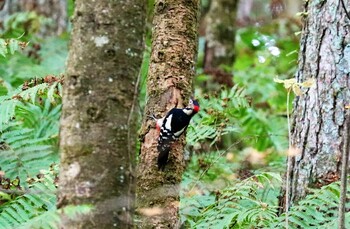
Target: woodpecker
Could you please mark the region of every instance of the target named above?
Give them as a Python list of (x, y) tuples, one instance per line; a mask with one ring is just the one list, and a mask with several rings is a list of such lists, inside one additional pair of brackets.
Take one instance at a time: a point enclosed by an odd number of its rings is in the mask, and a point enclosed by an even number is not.
[(166, 115), (166, 116), (160, 119), (156, 119), (156, 127), (160, 132), (158, 140), (158, 144), (157, 149), (159, 152), (159, 154), (157, 162), (159, 170), (164, 170), (166, 164), (168, 160), (169, 153), (171, 149), (171, 144), (181, 136), (186, 130), (189, 124), (192, 117), (198, 112), (200, 108), (198, 102), (194, 100), (190, 99), (188, 106), (182, 109), (176, 108), (171, 109)]

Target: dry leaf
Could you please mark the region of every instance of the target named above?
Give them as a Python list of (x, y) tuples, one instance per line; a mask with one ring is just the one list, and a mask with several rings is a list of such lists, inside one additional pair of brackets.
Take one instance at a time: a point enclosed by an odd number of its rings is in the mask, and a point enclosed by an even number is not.
[(301, 150), (300, 148), (292, 147), (288, 149), (287, 152), (287, 156), (291, 156), (292, 157), (297, 156), (301, 154)]
[(288, 89), (289, 89), (294, 85), (297, 83), (295, 78), (283, 80), (279, 79), (276, 77), (275, 79), (274, 77), (274, 82), (281, 83), (283, 83), (285, 88)]
[(313, 86), (315, 83), (315, 79), (314, 78), (310, 78), (308, 79), (302, 83), (300, 85), (305, 88), (309, 88)]
[(234, 154), (232, 153), (227, 153), (226, 156), (227, 161), (228, 161), (232, 162), (234, 158)]
[(284, 86), (286, 89), (290, 89), (292, 86), (296, 84), (296, 79), (294, 78), (290, 79), (288, 79), (284, 80)]
[(191, 188), (187, 193), (185, 193), (186, 198), (187, 197), (190, 197), (198, 195), (202, 195), (203, 194), (201, 190), (196, 187)]
[(277, 77), (275, 77), (274, 80), (274, 82), (279, 83), (284, 83), (284, 80), (282, 80)]
[(245, 160), (251, 164), (253, 165), (260, 164), (265, 164), (265, 158), (266, 154), (262, 152), (260, 152), (253, 148), (248, 148), (243, 151), (245, 151), (247, 156), (246, 156)]
[(142, 208), (138, 209), (138, 213), (139, 212), (143, 215), (150, 217), (153, 216), (160, 215), (164, 212), (163, 208), (155, 207), (151, 208)]
[(292, 88), (294, 93), (298, 96), (301, 96), (303, 93), (298, 84), (293, 84)]

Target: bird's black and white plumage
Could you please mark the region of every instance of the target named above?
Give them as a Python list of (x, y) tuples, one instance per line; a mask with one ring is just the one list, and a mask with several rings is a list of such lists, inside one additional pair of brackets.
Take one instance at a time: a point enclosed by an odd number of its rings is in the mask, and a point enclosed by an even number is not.
[(191, 119), (199, 110), (199, 106), (198, 102), (194, 100), (190, 100), (189, 105), (183, 109), (175, 108), (171, 109), (166, 115), (165, 117), (157, 120), (157, 127), (160, 131), (157, 148), (159, 152), (157, 163), (160, 170), (164, 170), (166, 164), (168, 160), (169, 152), (170, 152), (172, 143), (180, 137), (186, 130), (189, 124)]

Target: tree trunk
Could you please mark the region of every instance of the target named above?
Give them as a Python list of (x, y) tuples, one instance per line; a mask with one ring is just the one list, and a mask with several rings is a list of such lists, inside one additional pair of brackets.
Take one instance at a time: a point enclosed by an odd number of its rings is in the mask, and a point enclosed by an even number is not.
[(250, 17), (252, 15), (253, 1), (254, 0), (245, 0), (243, 1), (239, 1), (238, 5), (237, 16), (237, 20), (239, 24), (243, 24), (245, 25), (249, 24), (250, 20), (251, 20)]
[(210, 9), (205, 18), (205, 23), (206, 27), (205, 32), (205, 36), (206, 44), (205, 49), (204, 64), (203, 68), (205, 73), (213, 76), (213, 81), (231, 87), (233, 86), (232, 73), (225, 71), (221, 65), (232, 66), (234, 62), (235, 56), (236, 14), (238, 0), (213, 0), (210, 5)]
[[(141, 141), (141, 149), (140, 160), (137, 171), (137, 205), (139, 212), (144, 213), (140, 215), (140, 228), (176, 228), (179, 224), (178, 210), (179, 198), (179, 186), (185, 166), (183, 158), (184, 137), (174, 144), (170, 154), (169, 161), (164, 171), (159, 171), (157, 167), (156, 159), (158, 155), (157, 147), (157, 140), (159, 133), (155, 128), (155, 124), (153, 120), (148, 119), (147, 115), (154, 114), (158, 117), (162, 116), (177, 104), (180, 107), (187, 103), (192, 91), (192, 79), (195, 74), (195, 69), (197, 45), (197, 35), (199, 4), (199, 0), (181, 1), (183, 0), (156, 0), (155, 5), (153, 24), (152, 45), (152, 50), (148, 75), (147, 88), (148, 96), (143, 123), (140, 135)], [(153, 211), (148, 211), (151, 207)], [(153, 215), (148, 217), (145, 215)]]
[(302, 10), (302, 1), (289, 0), (285, 0), (285, 8), (284, 10), (287, 17), (296, 17), (296, 14)]
[(61, 228), (131, 228), (133, 208), (134, 190), (134, 176), (133, 165), (135, 157), (136, 124), (135, 115), (137, 76), (141, 65), (143, 49), (143, 37), (145, 22), (145, 3), (141, 0), (126, 1), (90, 0), (77, 0), (74, 15), (72, 35), (63, 95), (63, 106), (60, 136), (61, 162), (58, 201), (58, 207), (62, 208), (69, 205), (92, 204), (95, 208), (90, 214), (77, 220), (70, 220), (63, 215)]
[(67, 13), (67, 0), (47, 0), (43, 1), (39, 0), (7, 0), (3, 10), (0, 15), (0, 18), (3, 20), (5, 16), (18, 12), (23, 12), (34, 11), (39, 15), (44, 16), (52, 20), (48, 25), (41, 28), (40, 35), (59, 35), (66, 31), (68, 22)]
[[(297, 148), (300, 153), (290, 160), (289, 197), (291, 203), (295, 202), (307, 194), (308, 188), (323, 186), (339, 179), (341, 164), (341, 154), (344, 142), (345, 106), (349, 104), (350, 98), (349, 84), (350, 68), (350, 19), (346, 15), (341, 2), (337, 0), (319, 1), (307, 1), (305, 7), (305, 22), (301, 40), (301, 46), (299, 58), (299, 69), (295, 76), (299, 83), (311, 78), (315, 78), (315, 85), (310, 88), (305, 89), (305, 93), (301, 96), (297, 96), (294, 102), (294, 112), (292, 130), (292, 145)], [(350, 8), (349, 3), (346, 9)]]
[(221, 65), (226, 65), (230, 66), (233, 65), (235, 56), (235, 37), (236, 31), (235, 27), (236, 17), (236, 12), (238, 0), (213, 0), (211, 3), (210, 9), (205, 19), (206, 23), (206, 32), (205, 36), (206, 42), (206, 53), (204, 63), (204, 69), (217, 68)]

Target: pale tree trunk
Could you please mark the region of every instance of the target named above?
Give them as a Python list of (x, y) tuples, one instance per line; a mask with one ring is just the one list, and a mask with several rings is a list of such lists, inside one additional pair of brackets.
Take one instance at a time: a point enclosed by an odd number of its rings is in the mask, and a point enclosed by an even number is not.
[[(308, 193), (308, 188), (323, 186), (339, 179), (341, 164), (341, 154), (344, 142), (344, 134), (345, 106), (349, 104), (350, 98), (350, 83), (349, 79), (350, 73), (350, 20), (346, 15), (344, 9), (338, 0), (325, 1), (319, 0), (317, 1), (307, 1), (305, 7), (305, 18), (301, 41), (299, 60), (299, 68), (296, 74), (297, 81), (302, 82), (311, 78), (315, 78), (315, 83), (311, 88), (305, 89), (305, 93), (301, 96), (297, 96), (294, 102), (294, 110), (292, 130), (292, 144), (300, 153), (290, 160), (289, 197), (291, 203), (295, 203)], [(350, 9), (348, 2), (346, 9)]]
[(205, 33), (206, 45), (206, 53), (204, 63), (204, 69), (217, 68), (221, 65), (226, 65), (231, 66), (234, 62), (235, 52), (236, 16), (236, 12), (238, 0), (213, 0), (211, 3), (209, 12), (207, 14), (205, 20), (206, 29)]
[(239, 0), (237, 14), (237, 20), (239, 23), (246, 24), (250, 21), (250, 15), (252, 14), (253, 0)]
[(3, 20), (7, 16), (17, 12), (25, 12), (34, 11), (39, 15), (44, 16), (51, 19), (51, 21), (48, 25), (41, 28), (40, 34), (45, 36), (50, 35), (59, 35), (66, 31), (68, 22), (67, 13), (67, 0), (7, 0), (0, 15), (0, 19)]
[[(172, 108), (177, 104), (180, 107), (187, 103), (192, 91), (192, 79), (195, 74), (195, 69), (197, 46), (197, 35), (199, 4), (199, 0), (191, 0), (187, 1), (177, 0), (155, 0), (152, 41), (152, 50), (147, 83), (148, 100), (146, 106), (143, 123), (140, 135), (141, 139), (141, 151), (139, 164), (137, 170), (137, 207), (140, 213), (146, 213), (140, 215), (140, 219), (139, 228), (176, 228), (179, 224), (178, 208), (179, 200), (179, 187), (185, 166), (183, 157), (184, 137), (178, 142), (174, 144), (169, 157), (169, 161), (165, 168), (165, 171), (159, 171), (157, 167), (157, 140), (159, 133), (155, 128), (155, 124), (153, 120), (147, 119), (147, 115), (154, 114), (159, 117), (164, 116), (166, 112)], [(152, 209), (154, 211), (146, 211)]]
[(285, 14), (289, 17), (296, 17), (296, 15), (297, 13), (302, 11), (302, 1), (289, 0), (285, 0), (285, 10), (284, 8)]
[(223, 66), (232, 66), (235, 58), (235, 46), (236, 24), (236, 13), (238, 0), (212, 0), (209, 11), (204, 19), (206, 28), (205, 31), (205, 40), (206, 40), (204, 61), (204, 72), (213, 76), (214, 77), (214, 81), (231, 87), (233, 86), (232, 73), (224, 70)]
[(143, 0), (123, 1), (95, 0), (76, 0), (71, 41), (63, 94), (63, 103), (60, 134), (61, 164), (59, 182), (58, 207), (63, 208), (68, 205), (92, 204), (95, 209), (88, 215), (71, 221), (63, 215), (61, 228), (131, 228), (134, 196), (134, 176), (133, 165), (136, 153), (135, 144), (137, 136), (136, 131), (135, 110), (137, 79), (143, 55), (143, 37), (145, 22), (145, 4)]
[(297, 13), (301, 12), (302, 10), (302, 1), (288, 0), (270, 0), (270, 10), (272, 17), (272, 18), (283, 17), (288, 18), (288, 19), (293, 21), (297, 17)]

